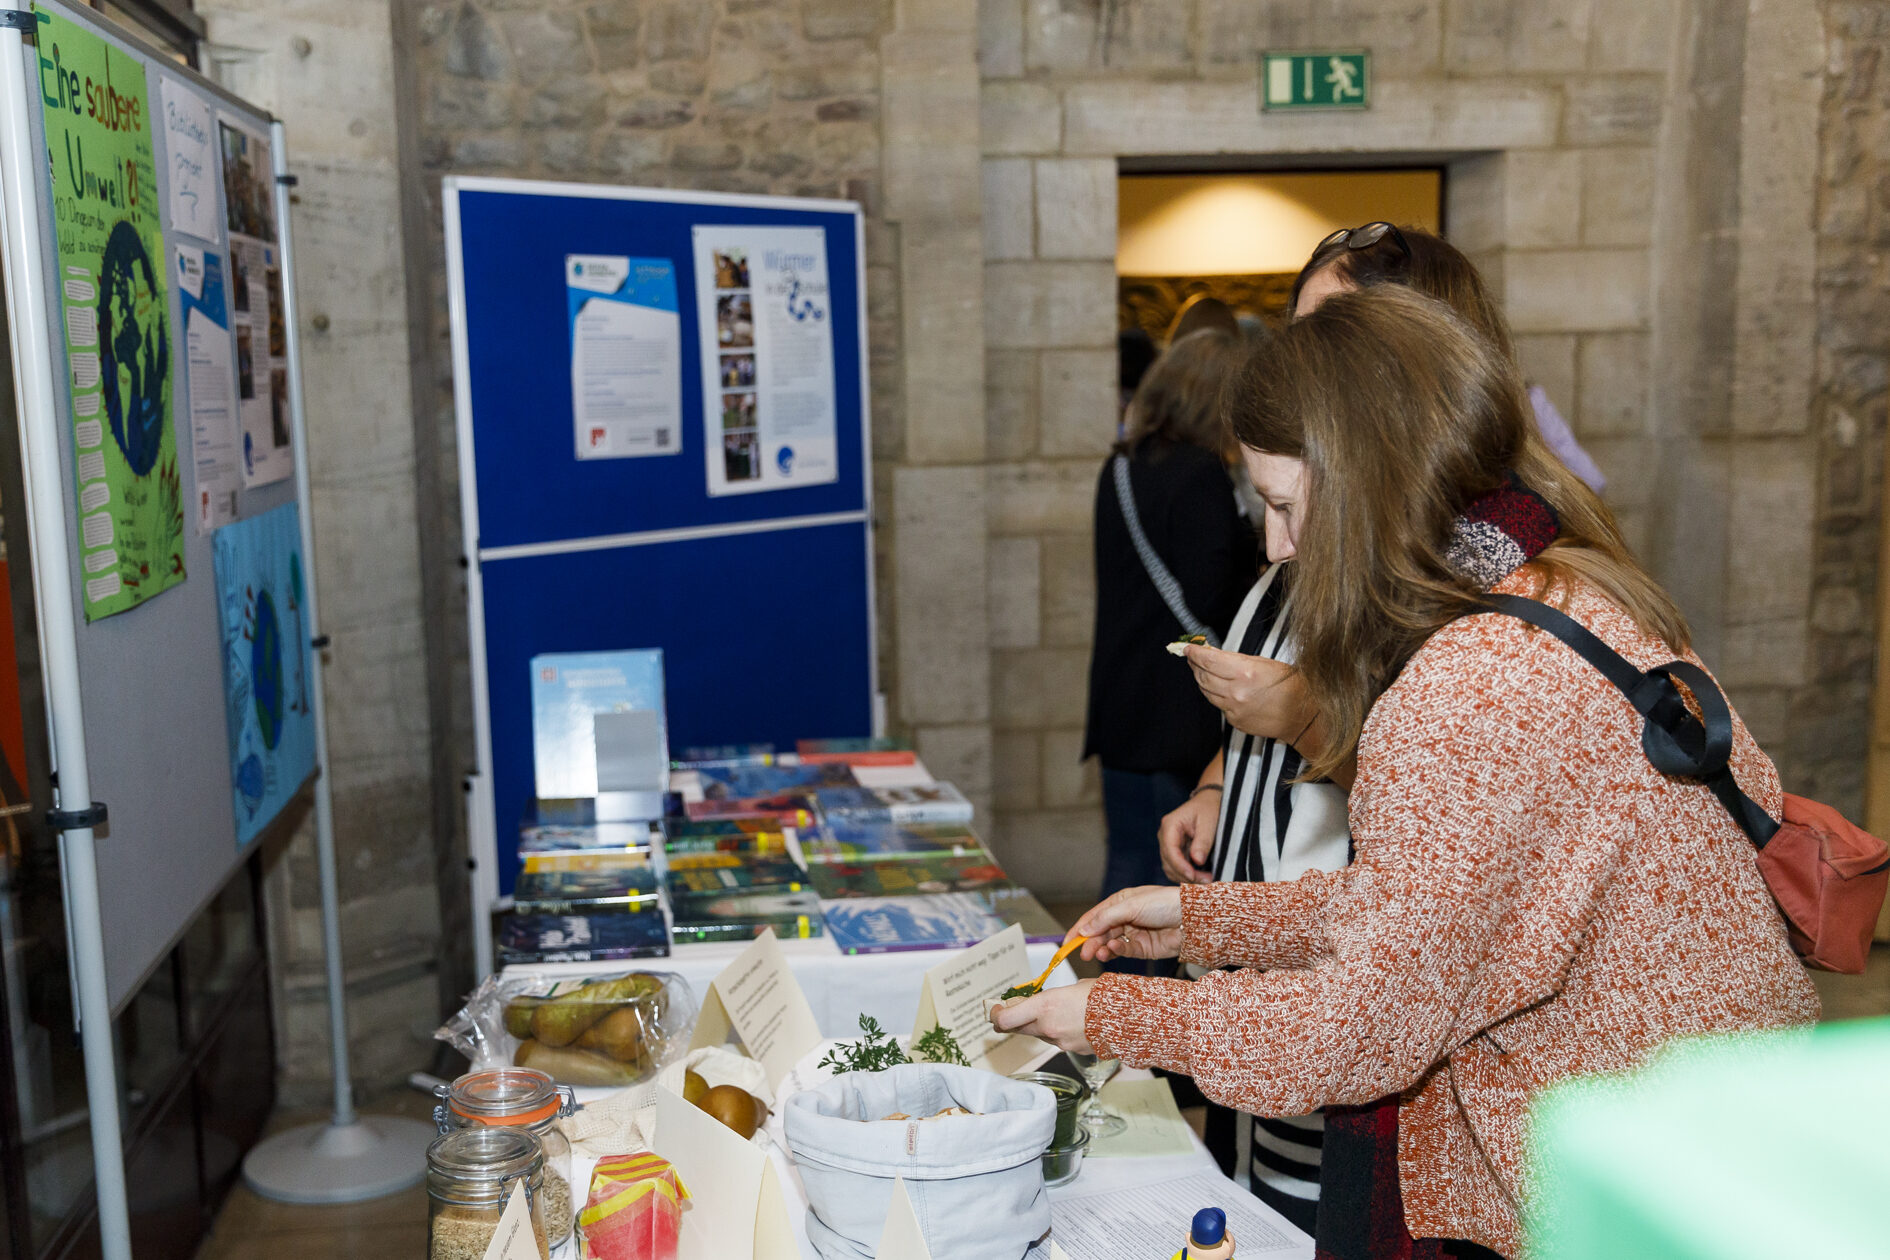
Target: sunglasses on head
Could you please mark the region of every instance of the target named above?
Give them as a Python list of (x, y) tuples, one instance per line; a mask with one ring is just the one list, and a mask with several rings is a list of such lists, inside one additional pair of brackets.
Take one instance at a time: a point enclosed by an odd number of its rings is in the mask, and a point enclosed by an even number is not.
[(1330, 234), (1319, 243), (1315, 253), (1325, 250), (1330, 247), (1342, 244), (1353, 250), (1369, 249), (1388, 237), (1406, 258), (1412, 257), (1412, 252), (1407, 241), (1399, 229), (1389, 222), (1375, 221), (1356, 228), (1341, 229)]

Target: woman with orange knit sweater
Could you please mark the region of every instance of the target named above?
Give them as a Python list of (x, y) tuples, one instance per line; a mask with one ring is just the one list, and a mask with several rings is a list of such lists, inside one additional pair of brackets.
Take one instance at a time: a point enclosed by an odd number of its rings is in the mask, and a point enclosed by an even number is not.
[[(1518, 1254), (1526, 1108), (1537, 1091), (1576, 1074), (1628, 1069), (1674, 1035), (1808, 1024), (1819, 1007), (1742, 833), (1707, 787), (1657, 773), (1640, 748), (1641, 719), (1609, 682), (1562, 644), (1509, 616), (1477, 614), (1485, 590), (1547, 599), (1643, 669), (1689, 653), (1686, 625), (1670, 599), (1630, 556), (1607, 509), (1567, 468), (1525, 437), (1529, 403), (1513, 366), (1441, 304), (1399, 286), (1336, 295), (1257, 350), (1229, 400), (1234, 432), (1267, 511), (1270, 559), (1292, 558), (1300, 670), (1316, 715), (1306, 774), (1317, 780), (1357, 757), (1350, 807), (1355, 862), (1288, 882), (1126, 889), (1078, 922), (1086, 957), (1169, 957), (1238, 968), (1192, 982), (1112, 974), (998, 1007), (993, 1023), (1106, 1056), (1190, 1074), (1208, 1096), (1254, 1114), (1295, 1115), (1335, 1106), (1361, 1141), (1338, 1163), (1329, 1130), (1318, 1237), (1321, 1260)], [(1782, 799), (1775, 769), (1737, 720), (1731, 766), (1745, 792), (1776, 815)]]

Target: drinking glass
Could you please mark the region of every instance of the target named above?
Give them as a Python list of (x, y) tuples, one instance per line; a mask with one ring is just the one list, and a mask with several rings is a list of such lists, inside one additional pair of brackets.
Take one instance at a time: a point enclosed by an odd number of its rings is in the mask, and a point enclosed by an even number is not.
[(1102, 1088), (1120, 1069), (1119, 1061), (1114, 1059), (1100, 1060), (1094, 1053), (1080, 1053), (1072, 1051), (1068, 1056), (1081, 1072), (1090, 1092), (1090, 1102), (1080, 1118), (1094, 1141), (1126, 1131), (1127, 1122), (1120, 1116), (1108, 1110), (1102, 1102), (1100, 1096)]

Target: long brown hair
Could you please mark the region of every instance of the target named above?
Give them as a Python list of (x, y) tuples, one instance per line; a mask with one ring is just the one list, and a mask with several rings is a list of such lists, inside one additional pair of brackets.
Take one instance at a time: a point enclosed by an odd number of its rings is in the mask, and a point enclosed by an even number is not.
[(1301, 291), (1313, 275), (1329, 267), (1353, 288), (1362, 289), (1387, 284), (1405, 285), (1444, 302), (1508, 358), (1514, 359), (1513, 341), (1502, 309), (1472, 261), (1451, 243), (1430, 232), (1414, 226), (1401, 226), (1396, 237), (1388, 233), (1370, 246), (1355, 250), (1344, 240), (1319, 245), (1294, 280), (1290, 296), (1289, 317), (1296, 312)]
[(1224, 450), (1221, 395), (1224, 385), (1238, 366), (1235, 337), (1219, 329), (1203, 329), (1179, 338), (1157, 358), (1142, 379), (1126, 413), (1124, 437), (1117, 449), (1134, 455), (1149, 438), (1161, 437), (1172, 443), (1194, 445), (1219, 454)]
[(1533, 565), (1538, 596), (1576, 576), (1594, 585), (1678, 653), (1689, 644), (1685, 621), (1671, 600), (1632, 558), (1609, 511), (1534, 435), (1524, 387), (1511, 360), (1443, 303), (1397, 284), (1335, 295), (1253, 352), (1229, 394), (1229, 420), (1238, 442), (1257, 451), (1302, 459), (1307, 471), (1307, 508), (1296, 543), (1293, 619), (1301, 672), (1333, 738), (1306, 777), (1326, 778), (1354, 749), (1371, 705), (1429, 636), (1476, 605), (1480, 591), (1445, 559), (1456, 519), (1472, 500), (1501, 486), (1512, 470), (1557, 511), (1560, 537)]

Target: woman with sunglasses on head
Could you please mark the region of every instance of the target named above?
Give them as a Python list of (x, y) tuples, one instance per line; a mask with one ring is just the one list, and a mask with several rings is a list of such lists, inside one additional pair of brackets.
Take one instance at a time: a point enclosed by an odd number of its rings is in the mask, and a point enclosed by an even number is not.
[[(1344, 1162), (1328, 1147), (1318, 1231), (1319, 1253), (1339, 1260), (1519, 1254), (1527, 1106), (1543, 1089), (1580, 1074), (1629, 1070), (1673, 1036), (1794, 1026), (1816, 1020), (1818, 1003), (1740, 828), (1705, 784), (1663, 776), (1646, 760), (1640, 717), (1605, 677), (1556, 639), (1483, 609), (1489, 590), (1557, 605), (1642, 670), (1689, 654), (1685, 623), (1669, 597), (1632, 558), (1601, 501), (1531, 435), (1526, 396), (1511, 361), (1444, 305), (1396, 284), (1333, 296), (1253, 355), (1235, 390), (1230, 417), (1248, 469), (1268, 503), (1271, 551), (1293, 558), (1298, 669), (1325, 733), (1306, 773), (1317, 778), (1356, 765), (1349, 812), (1357, 851), (1350, 866), (1281, 883), (1233, 883), (1125, 890), (1077, 923), (1089, 958), (1174, 956), (1235, 969), (1188, 982), (1111, 974), (998, 1007), (993, 1024), (1075, 1049), (1186, 1073), (1221, 1102), (1266, 1115), (1341, 1106), (1359, 1142)], [(1734, 717), (1730, 769), (1747, 793), (1774, 815), (1783, 801), (1774, 767)]]
[[(1295, 670), (1289, 573), (1274, 559), (1243, 602), (1223, 646), (1188, 649), (1197, 685), (1227, 720), (1222, 750), (1197, 781), (1194, 794), (1162, 822), (1160, 845), (1164, 873), (1175, 882), (1291, 880), (1308, 871), (1333, 871), (1351, 859), (1346, 798), (1352, 767), (1342, 762), (1329, 777), (1308, 778), (1304, 771), (1323, 751), (1324, 729)], [(1377, 222), (1332, 233), (1318, 245), (1293, 284), (1291, 312), (1304, 317), (1334, 294), (1389, 284), (1407, 286), (1447, 304), (1506, 358), (1513, 358), (1507, 322), (1474, 265), (1455, 247), (1429, 232)], [(1311, 1229), (1319, 1200), (1320, 1172), (1328, 1142), (1324, 1115), (1247, 1117), (1210, 1103), (1205, 1140), (1225, 1172), (1303, 1228)], [(1539, 450), (1561, 421), (1537, 389), (1536, 428), (1526, 438)], [(1272, 506), (1262, 500), (1257, 518), (1274, 518), (1266, 531), (1270, 550), (1278, 546), (1282, 527)], [(1593, 468), (1563, 429), (1574, 458)], [(1347, 1139), (1342, 1131), (1330, 1140), (1341, 1147)], [(1599, 488), (1599, 472), (1583, 478)]]

